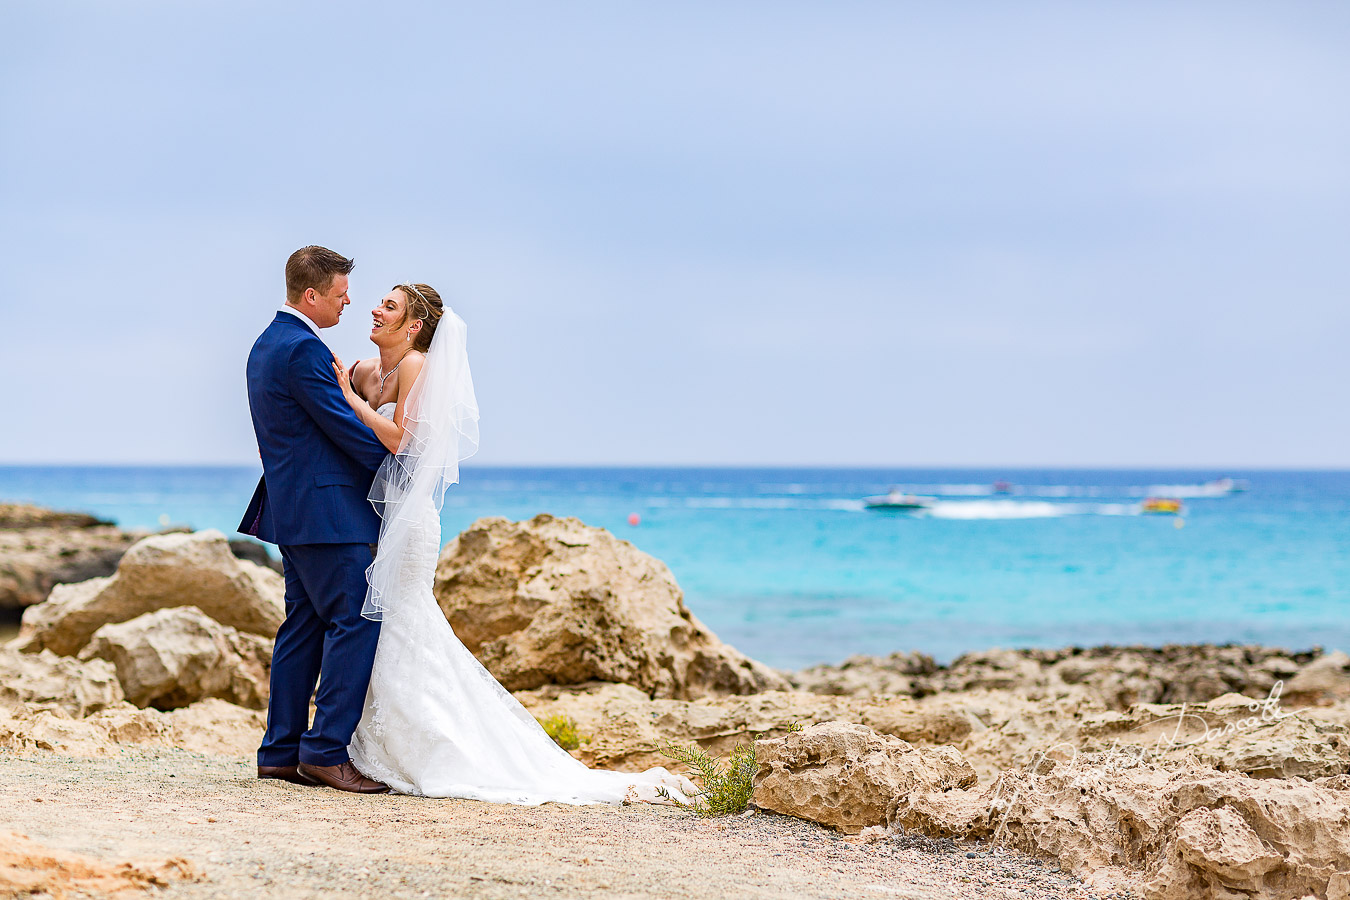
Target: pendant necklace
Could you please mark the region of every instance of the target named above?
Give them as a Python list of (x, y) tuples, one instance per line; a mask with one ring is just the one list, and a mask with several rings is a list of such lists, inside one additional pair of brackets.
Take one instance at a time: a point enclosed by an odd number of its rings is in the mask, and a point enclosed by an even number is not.
[(379, 390), (377, 394), (377, 399), (382, 398), (386, 380), (396, 372), (407, 353), (405, 351), (404, 355), (400, 359), (397, 364), (381, 377)]

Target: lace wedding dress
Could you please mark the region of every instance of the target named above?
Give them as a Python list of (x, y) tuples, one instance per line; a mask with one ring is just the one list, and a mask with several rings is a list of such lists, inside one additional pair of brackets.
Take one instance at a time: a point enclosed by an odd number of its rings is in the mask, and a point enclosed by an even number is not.
[[(462, 798), (531, 805), (552, 801), (570, 804), (659, 802), (658, 787), (683, 800), (695, 790), (689, 780), (659, 767), (640, 774), (590, 769), (558, 746), (531, 715), (462, 645), (435, 601), (432, 588), (440, 541), (439, 491), (417, 488), (420, 465), (436, 454), (434, 439), (425, 444), (426, 453), (410, 462), (407, 436), (399, 454), (390, 458), (398, 472), (383, 479), (399, 483), (397, 502), (373, 489), (371, 498), (384, 506), (385, 517), (377, 559), (371, 568), (372, 593), (366, 612), (383, 620), (365, 710), (348, 749), (358, 770), (401, 793), (440, 798)], [(443, 368), (432, 364), (432, 354), (451, 350), (441, 335), (453, 314), (446, 310), (417, 386), (427, 387), (420, 414), (425, 422), (434, 386), (421, 384), (423, 378), (435, 379)], [(411, 412), (405, 423), (410, 432), (422, 431)], [(376, 411), (392, 419), (394, 403), (387, 403)], [(464, 452), (461, 446), (436, 464), (447, 466), (449, 457)], [(439, 489), (444, 490), (445, 473), (441, 472)], [(476, 429), (476, 403), (471, 413)]]

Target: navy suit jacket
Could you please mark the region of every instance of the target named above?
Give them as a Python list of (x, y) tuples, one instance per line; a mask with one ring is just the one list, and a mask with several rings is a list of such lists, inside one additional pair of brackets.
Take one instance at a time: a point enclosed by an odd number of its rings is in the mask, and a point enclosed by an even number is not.
[(367, 498), (375, 473), (388, 452), (344, 400), (333, 370), (332, 352), (303, 321), (281, 310), (253, 346), (247, 362), (247, 384), (250, 409), (264, 472), (238, 531), (281, 545), (348, 543), (376, 543), (381, 521)]

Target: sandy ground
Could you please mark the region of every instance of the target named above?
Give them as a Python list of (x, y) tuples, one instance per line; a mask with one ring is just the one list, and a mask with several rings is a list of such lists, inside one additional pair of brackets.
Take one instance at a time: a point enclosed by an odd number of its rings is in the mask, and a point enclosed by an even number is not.
[(106, 759), (0, 753), (0, 842), (8, 832), (27, 836), (35, 844), (113, 864), (131, 861), (148, 870), (171, 872), (168, 886), (149, 889), (154, 895), (173, 898), (444, 897), (710, 897), (1089, 898), (1105, 896), (1035, 860), (975, 845), (901, 838), (866, 844), (853, 842), (814, 824), (769, 814), (706, 821), (664, 806), (520, 807), (386, 795), (359, 797), (321, 788), (257, 781), (249, 761), (182, 751), (127, 750)]

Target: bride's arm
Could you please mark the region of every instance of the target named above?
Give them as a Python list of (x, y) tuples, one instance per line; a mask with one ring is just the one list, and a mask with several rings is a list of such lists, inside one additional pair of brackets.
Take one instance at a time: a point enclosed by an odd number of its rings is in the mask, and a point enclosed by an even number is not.
[(397, 452), (404, 433), (405, 401), (423, 365), (424, 357), (421, 353), (410, 352), (399, 366), (398, 398), (393, 421), (378, 414), (364, 398), (357, 394), (341, 361), (335, 357), (334, 368), (337, 379), (345, 398), (360, 420), (372, 430), (383, 445), (391, 452)]

